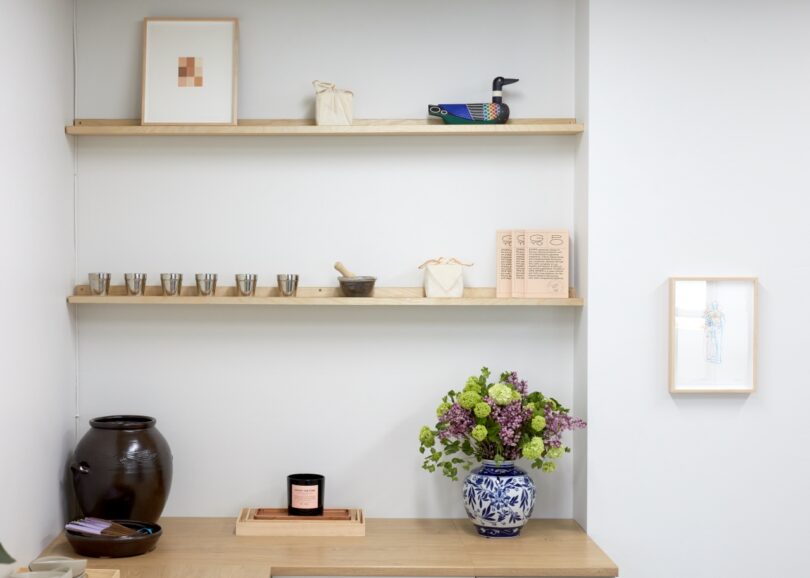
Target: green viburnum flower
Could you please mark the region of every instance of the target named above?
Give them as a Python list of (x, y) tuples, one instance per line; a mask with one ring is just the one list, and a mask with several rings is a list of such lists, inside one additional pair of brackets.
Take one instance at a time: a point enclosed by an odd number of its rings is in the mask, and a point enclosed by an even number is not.
[(498, 405), (507, 405), (513, 401), (513, 390), (507, 385), (503, 383), (499, 383), (490, 387), (488, 391), (489, 396), (493, 398)]
[(517, 401), (521, 399), (522, 397), (522, 395), (516, 390), (512, 390), (512, 401)]
[(474, 411), (475, 415), (479, 418), (485, 418), (490, 415), (492, 409), (488, 403), (484, 402), (478, 402), (474, 407)]
[(548, 449), (546, 454), (548, 458), (556, 459), (560, 457), (565, 453), (564, 448), (560, 447), (553, 447)]
[(472, 376), (467, 379), (464, 390), (475, 390), (479, 389), (480, 385), (477, 377)]
[(479, 442), (485, 440), (488, 434), (487, 428), (483, 425), (476, 425), (471, 432), (472, 437)]
[(544, 417), (537, 415), (532, 418), (531, 425), (532, 429), (536, 431), (542, 431), (546, 426), (546, 421)]
[(446, 413), (452, 406), (453, 405), (447, 402), (443, 402), (437, 407), (436, 412), (437, 417), (440, 417)]
[(422, 445), (426, 447), (432, 447), (435, 443), (435, 438), (434, 434), (429, 427), (423, 426), (420, 431), (419, 435), (419, 439)]
[(549, 461), (547, 461), (543, 463), (541, 467), (544, 472), (549, 473), (554, 472), (556, 469), (556, 463)]
[(540, 458), (545, 448), (542, 438), (538, 437), (534, 437), (522, 447), (522, 456), (531, 460), (535, 460)]
[(524, 408), (528, 409), (534, 413), (538, 411), (537, 407), (537, 403), (531, 402), (524, 405)]
[(469, 410), (473, 408), (477, 403), (481, 402), (481, 396), (476, 392), (471, 390), (467, 390), (462, 393), (458, 398), (459, 404), (463, 409)]

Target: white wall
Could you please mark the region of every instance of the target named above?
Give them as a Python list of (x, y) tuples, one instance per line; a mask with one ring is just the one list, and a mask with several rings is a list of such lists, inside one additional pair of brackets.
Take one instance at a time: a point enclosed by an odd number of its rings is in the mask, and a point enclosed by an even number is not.
[(0, 542), (21, 562), (31, 559), (58, 533), (63, 522), (65, 464), (73, 443), (74, 371), (73, 327), (65, 298), (73, 284), (73, 153), (62, 128), (73, 115), (72, 1), (10, 0), (3, 2), (0, 23), (0, 63), (5, 81), (0, 92), (0, 108), (5, 113), (0, 139), (0, 247), (5, 278), (0, 288), (0, 429)]
[[(234, 515), (240, 506), (284, 504), (285, 475), (303, 469), (326, 473), (329, 504), (362, 506), (373, 516), (464, 516), (457, 486), (421, 471), (415, 435), (431, 419), (440, 395), (485, 364), (494, 370), (516, 368), (535, 386), (563, 400), (572, 400), (573, 310), (276, 309), (83, 307), (80, 312), (81, 420), (117, 411), (155, 414), (175, 453), (176, 475), (168, 515)], [(339, 258), (360, 273), (376, 274), (384, 286), (418, 285), (416, 266), (429, 257), (453, 255), (477, 262), (467, 279), (474, 286), (494, 286), (494, 231), (504, 227), (572, 227), (575, 138), (507, 138), (151, 139), (81, 138), (79, 154), (79, 276), (95, 270), (148, 272), (181, 271), (192, 281), (194, 272), (216, 271), (227, 285), (236, 271), (256, 271), (265, 285), (279, 272), (299, 272), (303, 285), (336, 285), (332, 263)], [(79, 117), (137, 117), (140, 19), (148, 15), (235, 15), (241, 20), (240, 117), (308, 117), (312, 79), (332, 80), (356, 92), (356, 117), (423, 117), (430, 101), (488, 100), (491, 79), (500, 73), (522, 78), (505, 96), (515, 116), (573, 116), (573, 5), (566, 1), (499, 3), (500, 17), (483, 1), (384, 3), (360, 0), (291, 2), (243, 1), (223, 3), (80, 1), (78, 101)], [(540, 475), (539, 516), (572, 516), (572, 460), (552, 476)]]
[(144, 16), (230, 16), (240, 18), (240, 61), (239, 114), (240, 118), (302, 118), (314, 116), (312, 80), (329, 80), (355, 92), (355, 118), (424, 118), (429, 103), (489, 101), (492, 78), (498, 75), (520, 77), (520, 84), (508, 87), (506, 99), (515, 117), (528, 116), (564, 117), (573, 115), (573, 7), (568, 0), (513, 0), (495, 5), (484, 0), (381, 2), (373, 0), (240, 0), (224, 3), (218, 0), (198, 0), (192, 3), (177, 0), (79, 0), (79, 38), (78, 114), (79, 118), (136, 118), (140, 115), (141, 23)]
[[(588, 517), (589, 534), (615, 559), (625, 578), (745, 578), (806, 576), (807, 519), (810, 515), (807, 410), (810, 400), (806, 374), (805, 329), (810, 313), (804, 291), (810, 282), (808, 216), (807, 130), (810, 126), (810, 80), (807, 75), (809, 4), (787, 0), (766, 2), (654, 2), (614, 0), (592, 3), (590, 10), (590, 203)], [(751, 396), (673, 396), (667, 393), (667, 277), (688, 274), (758, 274), (762, 285), (759, 391)]]

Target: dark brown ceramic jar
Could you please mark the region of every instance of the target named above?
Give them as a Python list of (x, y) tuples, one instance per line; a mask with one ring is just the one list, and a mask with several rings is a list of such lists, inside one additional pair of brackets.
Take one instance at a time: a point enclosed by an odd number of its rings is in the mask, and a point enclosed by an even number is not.
[(155, 522), (159, 519), (168, 497), (172, 479), (172, 455), (167, 441), (155, 427), (156, 419), (146, 416), (120, 415), (95, 418), (90, 421), (91, 428), (78, 443), (71, 466), (77, 500), (85, 516), (109, 519), (122, 519), (149, 522)]

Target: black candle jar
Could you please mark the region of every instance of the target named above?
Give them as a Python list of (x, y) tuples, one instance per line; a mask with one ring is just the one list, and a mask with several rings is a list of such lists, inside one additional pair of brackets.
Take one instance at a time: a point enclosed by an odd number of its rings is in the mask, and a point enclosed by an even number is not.
[(288, 514), (292, 516), (318, 516), (323, 515), (324, 495), (324, 489), (325, 479), (323, 475), (306, 473), (304, 474), (294, 474), (288, 476)]

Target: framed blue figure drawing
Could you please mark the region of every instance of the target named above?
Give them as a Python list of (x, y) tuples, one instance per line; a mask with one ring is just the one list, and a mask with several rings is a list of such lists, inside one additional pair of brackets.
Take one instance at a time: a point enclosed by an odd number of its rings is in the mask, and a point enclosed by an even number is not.
[(670, 281), (670, 325), (669, 388), (671, 393), (752, 393), (756, 388), (758, 303), (758, 279), (753, 277), (672, 277)]

